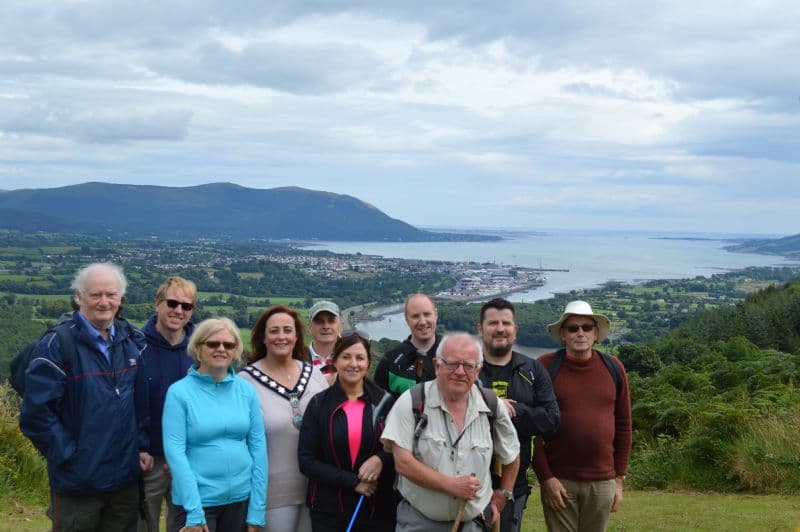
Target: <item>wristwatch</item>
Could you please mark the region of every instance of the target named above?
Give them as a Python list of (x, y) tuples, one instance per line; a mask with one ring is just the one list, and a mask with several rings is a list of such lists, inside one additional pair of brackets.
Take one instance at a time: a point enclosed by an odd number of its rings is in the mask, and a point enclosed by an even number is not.
[(514, 502), (515, 498), (514, 497), (513, 491), (504, 489), (501, 489), (500, 491), (504, 498), (509, 502)]

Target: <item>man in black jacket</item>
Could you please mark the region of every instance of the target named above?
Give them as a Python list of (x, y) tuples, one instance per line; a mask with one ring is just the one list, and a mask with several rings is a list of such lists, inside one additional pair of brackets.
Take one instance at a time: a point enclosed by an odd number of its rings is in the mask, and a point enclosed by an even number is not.
[(408, 338), (397, 347), (385, 353), (375, 370), (374, 381), (379, 386), (390, 393), (396, 398), (419, 382), (426, 382), (436, 378), (433, 360), (441, 338), (436, 332), (438, 317), (435, 304), (428, 295), (419, 293), (408, 296), (404, 308), (405, 319), (411, 333)]
[(501, 516), (501, 532), (518, 532), (521, 526), (522, 515), (529, 492), (527, 473), (531, 458), (532, 438), (538, 434), (549, 434), (555, 431), (559, 422), (559, 409), (548, 373), (539, 362), (513, 350), (513, 344), (516, 338), (515, 308), (512, 303), (502, 298), (496, 298), (482, 305), (477, 331), (482, 340), (485, 360), (479, 377), (482, 384), (493, 389), (506, 405), (519, 438), (520, 446), (520, 467), (512, 494), (496, 489), (492, 497), (504, 497), (514, 504), (506, 504)]

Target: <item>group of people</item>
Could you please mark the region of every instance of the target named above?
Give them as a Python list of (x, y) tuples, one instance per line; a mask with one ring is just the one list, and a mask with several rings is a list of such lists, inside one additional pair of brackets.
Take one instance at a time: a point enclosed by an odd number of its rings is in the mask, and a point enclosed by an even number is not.
[(296, 310), (279, 304), (265, 310), (251, 329), (248, 350), (236, 324), (224, 317), (191, 322), (198, 296), (194, 282), (171, 276), (155, 291), (155, 313), (139, 331), (118, 315), (128, 282), (119, 266), (97, 262), (80, 270), (72, 283), (77, 311), (61, 325), (74, 341), (62, 342), (64, 331), (51, 331), (39, 341), (27, 369), (19, 427), (46, 458), (51, 489), (53, 531), (158, 531), (164, 502), (168, 532), (287, 531), (446, 531), (521, 530), (523, 512), (530, 492), (527, 469), (532, 466), (539, 480), (547, 530), (604, 531), (611, 512), (620, 507), (631, 444), (630, 400), (626, 375), (620, 360), (594, 349), (610, 332), (610, 320), (581, 301), (573, 301), (547, 330), (564, 348), (535, 360), (514, 350), (517, 328), (514, 304), (499, 297), (482, 305), (475, 336), (467, 333), (438, 334), (436, 302), (424, 293), (408, 296), (403, 310), (411, 334), (399, 346), (385, 353), (370, 380), (371, 341), (362, 330), (344, 330), (340, 307), (327, 300), (312, 305), (307, 318), (311, 342), (306, 346), (304, 322)]

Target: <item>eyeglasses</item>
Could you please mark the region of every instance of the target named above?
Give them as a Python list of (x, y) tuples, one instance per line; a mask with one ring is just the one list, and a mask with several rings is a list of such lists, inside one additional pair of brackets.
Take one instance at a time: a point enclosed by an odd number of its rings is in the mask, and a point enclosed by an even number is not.
[(289, 403), (292, 409), (293, 424), (298, 430), (301, 428), (303, 416), (299, 408), (299, 399), (296, 394), (289, 394)]
[(445, 366), (448, 372), (455, 372), (460, 365), (466, 373), (474, 373), (480, 369), (480, 364), (473, 364), (465, 362), (455, 361), (449, 361), (443, 358), (437, 359)]
[(194, 307), (194, 303), (183, 302), (172, 299), (165, 299), (165, 304), (171, 309), (176, 309), (179, 305), (185, 311), (191, 311)]
[(371, 342), (371, 338), (368, 333), (355, 329), (349, 329), (342, 332), (340, 336), (343, 339), (348, 338), (354, 335), (367, 342)]
[(227, 352), (233, 350), (237, 347), (237, 342), (229, 342), (208, 340), (208, 341), (203, 342), (204, 345), (213, 350), (217, 350), (221, 344)]
[(563, 328), (567, 330), (568, 332), (573, 333), (577, 333), (580, 328), (585, 332), (590, 332), (595, 329), (596, 323), (589, 323), (579, 324), (565, 325)]

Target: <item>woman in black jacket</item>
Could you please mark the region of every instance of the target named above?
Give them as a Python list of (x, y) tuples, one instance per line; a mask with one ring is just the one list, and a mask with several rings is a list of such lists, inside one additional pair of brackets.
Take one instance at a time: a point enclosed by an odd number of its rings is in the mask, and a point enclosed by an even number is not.
[(393, 496), (394, 465), (392, 455), (384, 451), (380, 439), (386, 417), (394, 401), (391, 395), (374, 384), (367, 376), (371, 358), (369, 338), (359, 331), (346, 331), (337, 342), (332, 355), (333, 364), (336, 369), (336, 379), (330, 388), (314, 396), (303, 416), (298, 453), (300, 471), (309, 478), (308, 501), (314, 532), (341, 531), (346, 530), (354, 513), (359, 508), (351, 530), (377, 532), (395, 529), (395, 502)]

